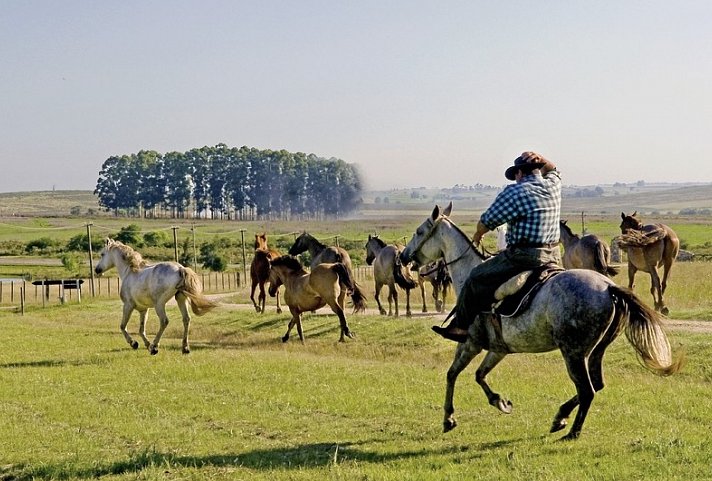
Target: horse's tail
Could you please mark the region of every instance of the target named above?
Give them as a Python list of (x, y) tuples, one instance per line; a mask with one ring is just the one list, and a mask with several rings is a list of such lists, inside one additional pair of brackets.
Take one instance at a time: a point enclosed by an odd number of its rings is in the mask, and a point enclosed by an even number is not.
[(609, 277), (613, 277), (619, 273), (617, 268), (610, 265), (609, 266), (610, 252), (606, 244), (599, 240), (597, 240), (594, 252), (594, 269), (598, 272)]
[(658, 313), (646, 305), (629, 289), (612, 284), (608, 289), (614, 300), (616, 310), (622, 313), (623, 318), (627, 320), (625, 327), (625, 334), (630, 343), (634, 348), (642, 364), (656, 374), (664, 376), (670, 375), (679, 371), (683, 364), (684, 356), (680, 355), (674, 356), (666, 334), (663, 328), (661, 317)]
[(188, 267), (183, 267), (181, 270), (181, 282), (178, 287), (178, 290), (190, 299), (191, 309), (195, 315), (201, 316), (216, 307), (218, 304), (211, 300), (202, 294), (202, 286), (198, 274)]
[(408, 290), (413, 289), (417, 286), (417, 282), (413, 279), (411, 277), (407, 277), (404, 273), (403, 267), (401, 262), (399, 258), (397, 257), (393, 265), (393, 274), (395, 282), (402, 288)]
[(343, 263), (338, 262), (332, 265), (332, 269), (338, 276), (341, 283), (347, 287), (351, 296), (354, 308), (354, 312), (364, 312), (367, 306), (363, 292), (353, 278), (350, 271)]

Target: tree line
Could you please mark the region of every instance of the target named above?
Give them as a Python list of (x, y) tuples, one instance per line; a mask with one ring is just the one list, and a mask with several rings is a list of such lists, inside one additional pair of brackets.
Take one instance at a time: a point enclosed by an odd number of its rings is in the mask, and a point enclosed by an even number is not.
[(353, 211), (361, 203), (362, 181), (356, 166), (335, 158), (325, 159), (312, 154), (257, 149), (244, 146), (239, 148), (219, 144), (213, 147), (196, 148), (184, 153), (172, 152), (161, 154), (155, 151), (143, 150), (135, 154), (109, 157), (102, 165), (95, 191), (101, 207), (116, 214), (139, 217), (201, 218), (255, 220), (321, 219), (341, 217)]

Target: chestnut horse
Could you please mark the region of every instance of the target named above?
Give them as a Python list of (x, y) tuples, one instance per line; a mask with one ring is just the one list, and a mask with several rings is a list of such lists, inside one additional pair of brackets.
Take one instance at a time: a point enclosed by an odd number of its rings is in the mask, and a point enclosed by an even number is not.
[(566, 269), (580, 268), (593, 270), (610, 277), (612, 277), (618, 274), (618, 269), (610, 265), (610, 258), (611, 256), (610, 247), (595, 235), (588, 234), (581, 237), (574, 233), (564, 220), (560, 220), (560, 239), (564, 247), (563, 266)]
[[(264, 313), (266, 300), (265, 285), (269, 278), (270, 260), (277, 258), (281, 255), (277, 250), (269, 248), (267, 244), (267, 236), (265, 232), (261, 234), (255, 234), (255, 252), (250, 266), (251, 284), (251, 289), (250, 298), (252, 301), (257, 313)], [(280, 304), (279, 292), (277, 291), (275, 295), (276, 299), (276, 312), (281, 314), (282, 310)], [(259, 285), (258, 303), (254, 298), (255, 291)]]
[[(622, 221), (620, 227), (622, 233), (617, 243), (622, 247), (627, 249), (629, 288), (633, 288), (635, 275), (638, 270), (651, 274), (651, 287), (650, 292), (653, 297), (655, 309), (666, 315), (670, 312), (664, 303), (663, 296), (666, 289), (668, 277), (673, 263), (678, 255), (680, 242), (676, 233), (669, 227), (663, 224), (650, 224), (644, 225), (637, 216), (637, 211), (630, 215), (621, 212)], [(657, 270), (661, 265), (663, 269), (663, 276), (661, 281)]]

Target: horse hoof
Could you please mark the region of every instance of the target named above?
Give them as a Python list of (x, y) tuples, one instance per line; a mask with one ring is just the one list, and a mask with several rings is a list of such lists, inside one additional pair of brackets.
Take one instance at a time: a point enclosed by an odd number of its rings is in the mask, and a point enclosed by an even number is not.
[(443, 424), (443, 432), (446, 433), (452, 430), (457, 426), (457, 421), (453, 418), (449, 418), (451, 419), (446, 419)]
[(139, 343), (137, 341), (133, 341), (131, 344), (132, 349), (137, 350), (139, 346)]
[(283, 343), (286, 343), (289, 339), (289, 337), (285, 335), (281, 339)]
[(281, 314), (282, 313), (282, 309), (281, 308), (277, 308), (276, 311), (277, 314)]
[(559, 441), (571, 441), (579, 439), (580, 433), (569, 432), (568, 434), (559, 439)]
[(554, 420), (551, 427), (550, 432), (550, 433), (554, 433), (562, 430), (566, 427), (567, 423), (567, 419), (563, 419), (559, 420)]
[(153, 355), (157, 355), (158, 353), (159, 352), (157, 348), (151, 348), (150, 350), (150, 354)]
[(190, 349), (188, 348), (183, 348), (182, 351), (183, 354), (190, 354)]
[(506, 414), (511, 414), (512, 412), (513, 406), (511, 401), (507, 400), (499, 399), (496, 404), (496, 407), (502, 412)]
[(662, 315), (667, 316), (669, 315), (669, 309), (665, 306), (663, 307), (662, 307), (660, 311)]
[(388, 312), (384, 310), (386, 309), (381, 309), (380, 312), (381, 315), (386, 315), (387, 313)]

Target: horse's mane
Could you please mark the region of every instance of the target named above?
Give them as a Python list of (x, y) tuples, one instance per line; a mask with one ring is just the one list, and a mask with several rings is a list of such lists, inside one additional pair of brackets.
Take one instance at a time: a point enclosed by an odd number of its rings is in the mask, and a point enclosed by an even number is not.
[(139, 253), (129, 246), (119, 241), (113, 240), (110, 246), (112, 248), (118, 249), (120, 253), (123, 258), (128, 264), (132, 272), (137, 272), (148, 264), (142, 257), (140, 253)]
[(386, 247), (386, 242), (376, 236), (372, 236), (370, 240), (374, 240), (381, 248)]
[(465, 232), (447, 216), (442, 214), (442, 217), (448, 221), (453, 227), (461, 235), (466, 239), (468, 243), (472, 248), (475, 253), (481, 260), (485, 260), (489, 258), (479, 251), (477, 249), (473, 244), (468, 235), (464, 233)]
[(560, 220), (560, 226), (566, 231), (568, 235), (574, 238), (579, 239), (579, 236), (573, 232), (569, 226), (567, 224), (566, 220)]
[(310, 234), (303, 230), (302, 234), (300, 234), (299, 238), (303, 238), (305, 242), (312, 243), (316, 244), (319, 247), (326, 247), (326, 245), (321, 243), (320, 241)]
[(283, 255), (271, 261), (272, 266), (284, 266), (290, 269), (297, 271), (304, 271), (304, 267), (301, 264), (297, 258), (289, 255)]

